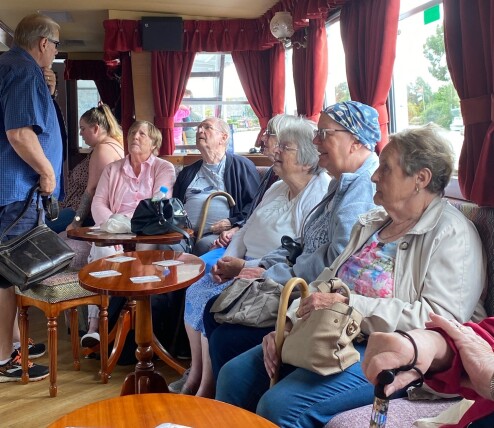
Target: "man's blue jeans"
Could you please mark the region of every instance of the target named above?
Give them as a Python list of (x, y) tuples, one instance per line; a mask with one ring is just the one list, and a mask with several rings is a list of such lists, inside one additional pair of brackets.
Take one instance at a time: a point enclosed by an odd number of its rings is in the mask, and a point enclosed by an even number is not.
[[(219, 374), (216, 392), (216, 399), (238, 406), (256, 413), (270, 420), (281, 427), (290, 428), (302, 427), (306, 428), (323, 427), (332, 417), (341, 412), (372, 403), (374, 386), (367, 381), (362, 372), (360, 363), (356, 363), (341, 373), (328, 376), (322, 376), (304, 369), (286, 365), (282, 366), (280, 373), (280, 380), (273, 388), (269, 389), (269, 379), (264, 367), (262, 346), (260, 345), (242, 354), (225, 364)], [(361, 344), (354, 345), (363, 358), (365, 345)], [(369, 421), (362, 421), (364, 426)]]

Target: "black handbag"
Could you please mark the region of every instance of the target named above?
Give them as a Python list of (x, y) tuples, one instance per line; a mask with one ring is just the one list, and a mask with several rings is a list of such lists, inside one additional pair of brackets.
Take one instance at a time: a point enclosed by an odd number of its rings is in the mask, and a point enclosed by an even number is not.
[(183, 229), (193, 229), (182, 202), (177, 198), (156, 200), (146, 199), (140, 201), (135, 211), (131, 220), (131, 231), (139, 235), (157, 235), (175, 232), (182, 234), (186, 242), (188, 253), (192, 248), (190, 235)]
[(18, 222), (27, 211), (35, 192), (39, 189), (37, 184), (30, 191), (23, 210), (18, 216), (4, 231), (0, 237), (0, 275), (12, 284), (16, 285), (23, 291), (31, 284), (43, 280), (69, 265), (75, 253), (58, 234), (51, 230), (43, 221), (43, 209), (40, 205), (40, 197), (39, 192), (37, 197), (38, 225), (34, 228), (10, 240), (2, 243), (3, 239)]

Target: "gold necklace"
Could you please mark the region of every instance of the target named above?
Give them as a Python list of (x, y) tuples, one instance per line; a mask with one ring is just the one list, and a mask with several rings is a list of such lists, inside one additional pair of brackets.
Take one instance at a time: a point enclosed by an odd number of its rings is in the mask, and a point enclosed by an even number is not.
[(392, 242), (396, 240), (400, 237), (404, 235), (416, 224), (418, 220), (411, 220), (411, 223), (408, 224), (397, 232), (386, 237), (382, 237), (382, 232), (386, 230), (392, 223), (393, 225), (393, 220), (389, 223), (382, 229), (381, 230), (378, 235), (379, 238), (382, 242), (387, 243)]

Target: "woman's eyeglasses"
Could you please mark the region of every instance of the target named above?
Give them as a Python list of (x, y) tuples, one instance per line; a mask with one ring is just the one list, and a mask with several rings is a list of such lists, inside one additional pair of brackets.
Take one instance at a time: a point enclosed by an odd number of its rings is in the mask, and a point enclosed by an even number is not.
[(268, 139), (271, 135), (272, 136), (276, 137), (276, 133), (274, 133), (270, 132), (267, 128), (262, 135), (262, 137), (267, 137)]
[(286, 144), (284, 143), (279, 143), (274, 146), (275, 148), (282, 152), (289, 151), (296, 151), (300, 150), (298, 148), (290, 147)]
[(323, 129), (318, 129), (314, 130), (314, 138), (320, 138), (318, 139), (323, 140), (328, 136), (333, 136), (338, 132), (349, 132), (348, 130), (344, 129), (338, 129), (327, 128)]

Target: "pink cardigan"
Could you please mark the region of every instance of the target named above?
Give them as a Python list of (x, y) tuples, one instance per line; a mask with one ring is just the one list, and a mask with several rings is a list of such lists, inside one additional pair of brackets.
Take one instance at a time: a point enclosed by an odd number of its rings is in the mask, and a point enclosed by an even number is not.
[[(98, 183), (92, 203), (91, 209), (92, 215), (96, 225), (100, 225), (109, 219), (112, 214), (118, 213), (121, 205), (123, 196), (129, 189), (129, 178), (124, 172), (123, 168), (127, 160), (128, 163), (129, 155), (125, 156), (127, 157), (109, 164), (105, 168)], [(167, 194), (168, 198), (172, 196), (173, 188), (176, 178), (174, 165), (169, 162), (152, 155), (146, 162), (150, 165), (150, 169), (143, 169), (139, 177), (140, 181), (149, 178), (142, 176), (145, 171), (149, 171), (152, 188), (146, 198), (150, 198), (158, 191), (161, 186), (166, 186), (170, 190)]]

